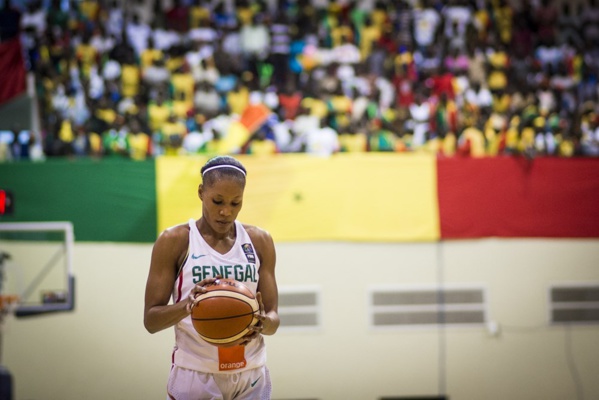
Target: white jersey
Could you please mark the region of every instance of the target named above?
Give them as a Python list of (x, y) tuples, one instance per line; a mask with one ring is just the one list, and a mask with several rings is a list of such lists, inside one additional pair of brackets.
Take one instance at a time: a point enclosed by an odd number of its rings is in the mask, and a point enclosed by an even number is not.
[[(199, 232), (195, 220), (191, 219), (188, 224), (190, 228), (188, 254), (177, 276), (173, 290), (173, 302), (186, 301), (193, 287), (203, 279), (215, 277), (219, 275), (225, 278), (234, 279), (243, 283), (255, 294), (258, 286), (260, 263), (249, 235), (240, 222), (235, 221), (236, 239), (231, 249), (225, 254), (221, 254), (209, 246)], [(207, 373), (235, 373), (265, 365), (266, 361), (266, 351), (264, 341), (261, 335), (245, 346), (223, 347), (217, 347), (203, 340), (195, 330), (192, 324), (191, 316), (187, 316), (175, 326), (176, 345), (173, 354), (173, 363), (180, 367)]]

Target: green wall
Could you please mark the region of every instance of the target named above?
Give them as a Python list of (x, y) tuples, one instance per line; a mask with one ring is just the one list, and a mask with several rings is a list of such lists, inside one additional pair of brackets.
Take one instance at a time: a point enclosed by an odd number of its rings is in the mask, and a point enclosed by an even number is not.
[(139, 162), (122, 159), (50, 159), (42, 164), (23, 162), (0, 164), (0, 189), (10, 190), (14, 197), (14, 215), (0, 217), (0, 222), (60, 221), (71, 221), (74, 225), (76, 241), (154, 242), (156, 235), (156, 210), (155, 165), (154, 160)]

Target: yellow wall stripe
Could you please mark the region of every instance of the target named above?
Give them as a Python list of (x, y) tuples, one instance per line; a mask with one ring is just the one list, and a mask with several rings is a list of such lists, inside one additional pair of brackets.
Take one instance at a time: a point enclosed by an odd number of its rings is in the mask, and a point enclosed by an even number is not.
[[(340, 240), (377, 242), (396, 241), (432, 241), (440, 238), (436, 180), (436, 160), (434, 156), (417, 154), (368, 154), (339, 154), (327, 159), (303, 154), (291, 154), (267, 156), (237, 156), (248, 170), (248, 181), (244, 197), (244, 206), (238, 219), (245, 223), (257, 225), (269, 231), (277, 242), (324, 240)], [(208, 158), (202, 157), (164, 157), (157, 159), (158, 230), (187, 221), (190, 217), (199, 218), (201, 214), (201, 204), (196, 192), (201, 179), (199, 170)]]

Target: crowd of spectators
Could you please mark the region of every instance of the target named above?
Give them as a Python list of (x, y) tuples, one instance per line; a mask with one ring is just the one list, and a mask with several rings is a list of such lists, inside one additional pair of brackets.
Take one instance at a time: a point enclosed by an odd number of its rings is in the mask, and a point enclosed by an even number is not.
[[(48, 5), (38, 0), (30, 0), (20, 14), (21, 33), (28, 71), (34, 73), (42, 127), (41, 144), (45, 157), (64, 156), (128, 157), (138, 161), (159, 155), (228, 152), (234, 154), (305, 152), (324, 156), (339, 152), (430, 152), (443, 156), (479, 157), (509, 155), (574, 157), (599, 155), (599, 3), (594, 0), (583, 1), (431, 0), (336, 0), (110, 1), (51, 1)], [(226, 141), (246, 108), (261, 103), (273, 112), (257, 129), (247, 132), (243, 142)], [(28, 158), (27, 141), (13, 154), (14, 158)], [(145, 3), (147, 13), (136, 12)]]

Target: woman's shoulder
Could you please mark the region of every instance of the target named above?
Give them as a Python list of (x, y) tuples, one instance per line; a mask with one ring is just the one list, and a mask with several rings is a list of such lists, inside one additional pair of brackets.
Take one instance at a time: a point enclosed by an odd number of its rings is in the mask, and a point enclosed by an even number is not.
[(241, 224), (250, 237), (253, 243), (257, 245), (269, 242), (272, 242), (272, 238), (269, 232), (257, 226), (248, 224)]
[(187, 244), (189, 236), (190, 228), (188, 223), (183, 223), (181, 224), (172, 226), (162, 231), (159, 236), (158, 240), (168, 242), (172, 244), (179, 243), (183, 243)]
[(257, 254), (262, 263), (267, 262), (269, 263), (276, 258), (275, 257), (276, 252), (274, 242), (269, 232), (257, 226), (253, 225), (246, 224), (242, 224), (244, 229), (248, 234), (254, 247)]

